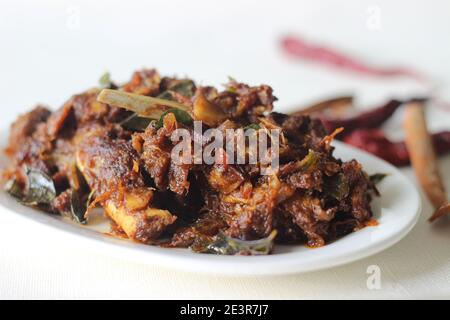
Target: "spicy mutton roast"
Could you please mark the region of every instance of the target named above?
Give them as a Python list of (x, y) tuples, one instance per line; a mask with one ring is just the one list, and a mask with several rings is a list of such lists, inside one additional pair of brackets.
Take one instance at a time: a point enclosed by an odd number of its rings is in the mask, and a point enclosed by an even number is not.
[[(224, 254), (266, 254), (271, 252), (273, 242), (321, 246), (365, 226), (372, 216), (370, 205), (372, 196), (377, 193), (375, 186), (357, 161), (344, 162), (333, 157), (332, 134), (326, 132), (320, 121), (304, 115), (286, 115), (272, 111), (274, 98), (271, 87), (264, 85), (251, 87), (231, 79), (222, 92), (212, 87), (199, 87), (192, 80), (161, 77), (154, 69), (135, 72), (129, 82), (119, 86), (103, 77), (103, 88), (96, 88), (74, 96), (57, 111), (52, 112), (41, 106), (22, 116), (12, 125), (7, 153), (11, 158), (11, 164), (4, 174), (9, 181), (7, 187), (10, 193), (26, 204), (54, 213), (70, 217), (81, 223), (87, 223), (90, 209), (102, 207), (114, 231), (139, 242), (170, 247), (191, 247), (194, 251)], [(268, 175), (263, 175), (261, 163), (234, 163), (217, 149), (214, 163), (179, 163), (171, 155), (176, 143), (171, 137), (174, 130), (182, 128), (193, 132), (193, 120), (202, 122), (204, 130), (215, 128), (224, 132), (229, 129), (253, 130), (258, 134), (266, 134), (271, 129), (280, 130), (278, 168)], [(203, 151), (211, 141), (204, 139), (200, 142)]]

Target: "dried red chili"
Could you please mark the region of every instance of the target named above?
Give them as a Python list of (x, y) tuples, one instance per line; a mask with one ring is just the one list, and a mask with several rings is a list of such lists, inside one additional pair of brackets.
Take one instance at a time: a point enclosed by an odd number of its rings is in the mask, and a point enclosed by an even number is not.
[(328, 48), (309, 43), (298, 37), (290, 37), (292, 36), (283, 38), (281, 44), (286, 53), (294, 57), (321, 63), (331, 67), (366, 75), (380, 77), (396, 77), (401, 76), (411, 78), (417, 81), (424, 81), (425, 78), (420, 74), (412, 70), (401, 67), (393, 67), (389, 68), (375, 67), (361, 61), (355, 59), (333, 49)]
[(338, 128), (343, 127), (345, 128), (345, 131), (341, 134), (339, 138), (341, 139), (356, 130), (361, 128), (368, 129), (376, 128), (382, 125), (386, 120), (390, 118), (393, 114), (402, 104), (402, 102), (397, 100), (392, 100), (383, 105), (380, 107), (374, 108), (369, 111), (361, 113), (355, 117), (342, 119), (331, 119), (318, 115), (328, 132), (332, 132)]
[[(344, 138), (344, 142), (364, 150), (377, 156), (397, 166), (405, 166), (410, 164), (410, 157), (406, 145), (403, 141), (395, 142), (391, 141), (385, 136), (384, 132), (379, 129), (358, 129), (353, 132)], [(432, 134), (431, 136), (435, 151), (437, 155), (443, 155), (450, 152), (450, 131), (443, 131)]]
[(398, 77), (405, 77), (416, 81), (422, 85), (432, 93), (432, 99), (437, 107), (445, 111), (450, 111), (450, 103), (438, 97), (435, 90), (438, 85), (433, 79), (415, 70), (403, 67), (384, 67), (374, 66), (343, 53), (335, 49), (311, 43), (299, 37), (288, 36), (281, 39), (281, 46), (284, 52), (297, 59), (310, 61), (343, 71), (350, 72), (357, 74), (381, 78)]
[[(403, 104), (395, 99), (380, 107), (364, 113), (352, 118), (342, 119), (331, 119), (322, 114), (318, 116), (330, 133), (340, 127), (344, 127), (345, 131), (338, 138), (378, 156), (398, 166), (408, 165), (410, 162), (410, 158), (404, 142), (393, 142), (388, 139), (381, 130), (374, 130), (382, 125)], [(285, 52), (293, 57), (314, 62), (345, 71), (377, 77), (396, 77), (401, 76), (410, 78), (431, 87), (435, 86), (432, 80), (413, 70), (399, 67), (385, 68), (373, 66), (344, 54), (336, 50), (318, 45), (309, 43), (298, 37), (284, 37), (281, 43)], [(434, 134), (431, 137), (437, 154), (440, 155), (450, 152), (450, 132), (447, 131)], [(446, 103), (434, 97), (435, 104), (441, 106)]]

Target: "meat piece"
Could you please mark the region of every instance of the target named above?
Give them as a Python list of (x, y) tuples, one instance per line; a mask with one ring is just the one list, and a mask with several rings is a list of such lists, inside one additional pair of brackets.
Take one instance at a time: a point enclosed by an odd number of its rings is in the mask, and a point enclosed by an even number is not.
[(26, 184), (26, 172), (27, 168), (32, 168), (41, 172), (51, 177), (55, 173), (56, 169), (52, 160), (51, 155), (53, 148), (51, 141), (47, 137), (45, 133), (45, 124), (43, 123), (37, 126), (36, 130), (31, 137), (27, 138), (23, 142), (16, 150), (10, 166), (6, 171), (5, 175), (10, 179), (16, 180), (19, 184), (24, 185)]
[(19, 117), (11, 126), (9, 138), (9, 145), (7, 151), (11, 154), (15, 154), (27, 141), (33, 134), (36, 130), (38, 125), (46, 121), (51, 113), (49, 110), (41, 106), (37, 106), (36, 108), (29, 112)]
[(368, 180), (367, 175), (363, 172), (361, 164), (356, 161), (357, 160), (353, 160), (343, 164), (343, 169), (345, 176), (349, 179), (350, 189), (351, 213), (357, 221), (362, 222), (367, 220), (372, 217), (370, 205), (372, 186)]
[(144, 162), (145, 168), (150, 175), (154, 182), (157, 187), (161, 190), (166, 190), (168, 183), (167, 179), (168, 175), (168, 171), (170, 167), (170, 155), (168, 152), (164, 151), (156, 146), (151, 145), (146, 143), (144, 146), (145, 150), (142, 155), (142, 159)]
[(223, 111), (220, 107), (211, 102), (206, 98), (203, 88), (199, 88), (196, 93), (194, 102), (193, 107), (193, 112), (194, 118), (198, 121), (203, 121), (207, 126), (215, 127), (219, 125), (225, 121), (228, 117), (227, 113)]
[(144, 210), (140, 210), (135, 212), (130, 211), (113, 200), (107, 200), (104, 205), (105, 210), (108, 215), (126, 234), (131, 239), (133, 239), (143, 243), (151, 243), (151, 241), (157, 239), (168, 226), (175, 222), (176, 217), (172, 216), (169, 211), (153, 208), (148, 208)]
[(63, 192), (57, 197), (54, 200), (52, 204), (52, 209), (56, 212), (62, 214), (70, 212), (71, 208), (71, 203), (72, 189), (71, 191), (70, 189)]
[(337, 210), (336, 208), (324, 209), (318, 198), (298, 194), (289, 199), (282, 205), (283, 209), (291, 214), (294, 222), (298, 225), (308, 238), (308, 245), (312, 247), (316, 247), (325, 245), (328, 233), (329, 223), (335, 216)]
[(278, 207), (274, 211), (274, 215), (273, 224), (274, 228), (278, 231), (276, 242), (286, 244), (299, 244), (307, 242), (307, 238), (304, 233), (300, 228), (293, 220), (292, 215)]
[(77, 163), (91, 189), (95, 191), (108, 216), (126, 233), (129, 238), (146, 243), (157, 238), (170, 225), (177, 219), (167, 211), (149, 207), (153, 191), (145, 185), (139, 169), (139, 160), (135, 151), (128, 141), (119, 139), (113, 140), (107, 134), (100, 129), (86, 134), (77, 146)]
[[(158, 189), (164, 191), (168, 189), (180, 195), (186, 195), (189, 189), (189, 172), (193, 165), (188, 163), (180, 163), (175, 159), (171, 158), (171, 154), (173, 147), (178, 143), (171, 140), (171, 133), (179, 126), (174, 117), (172, 119), (173, 114), (169, 114), (164, 119), (164, 124), (162, 128), (158, 129), (150, 127), (142, 134), (138, 134), (133, 137), (134, 141), (133, 145), (136, 150), (142, 152), (141, 157), (145, 169), (153, 180)], [(135, 141), (140, 140), (140, 142)]]
[(218, 210), (225, 218), (229, 227), (226, 232), (230, 236), (242, 239), (249, 240), (259, 239), (267, 236), (273, 231), (273, 212), (277, 205), (284, 201), (292, 195), (294, 191), (291, 187), (283, 183), (275, 176), (271, 176), (266, 179), (266, 181), (259, 186), (253, 187), (248, 183), (241, 186), (240, 189), (228, 195), (221, 195)]
[[(70, 103), (66, 103), (62, 108), (53, 113), (49, 118), (46, 125), (47, 129), (47, 135), (53, 140), (57, 138), (59, 134), (63, 129), (67, 129), (71, 128), (72, 129), (76, 128), (76, 122), (73, 116), (73, 105)], [(68, 127), (64, 128), (66, 123), (68, 124)], [(67, 120), (72, 120), (70, 122)]]
[(88, 131), (81, 135), (77, 148), (76, 155), (78, 166), (85, 177), (91, 189), (95, 190), (98, 195), (103, 194), (111, 190), (117, 190), (120, 184), (125, 188), (136, 188), (144, 186), (143, 179), (139, 172), (135, 170), (135, 163), (140, 163), (135, 151), (129, 142), (119, 139), (112, 140), (108, 134), (109, 132), (100, 128), (93, 131)]
[(232, 80), (226, 85), (227, 91), (219, 94), (215, 97), (213, 102), (233, 118), (237, 119), (248, 116), (248, 119), (252, 122), (256, 122), (258, 118), (264, 114), (264, 112), (271, 111), (273, 108), (273, 103), (276, 99), (272, 93), (272, 88), (266, 85), (263, 85), (252, 87), (234, 80)]
[(281, 126), (288, 140), (295, 145), (302, 145), (307, 148), (317, 149), (319, 143), (327, 134), (327, 132), (320, 121), (316, 119), (312, 119), (308, 116), (304, 115), (292, 115), (290, 116), (274, 112), (269, 115), (269, 119), (274, 120), (277, 124)]
[(187, 247), (191, 246), (195, 242), (202, 241), (210, 239), (214, 236), (221, 230), (227, 227), (225, 222), (220, 215), (212, 212), (208, 212), (195, 221), (194, 225), (191, 227), (185, 227), (178, 229), (173, 236), (168, 246), (173, 247)]
[(139, 135), (143, 141), (141, 159), (143, 161), (144, 167), (154, 181), (157, 188), (161, 190), (166, 190), (168, 186), (168, 172), (170, 167), (171, 159), (170, 154), (172, 146), (169, 139), (167, 138), (163, 129), (156, 131), (150, 127), (143, 135)]
[(289, 183), (297, 188), (309, 190), (321, 190), (322, 186), (322, 177), (323, 173), (319, 170), (314, 170), (310, 172), (297, 172), (289, 176)]
[(97, 97), (99, 93), (99, 89), (92, 89), (85, 92), (73, 96), (58, 110), (52, 114), (47, 123), (47, 133), (52, 139), (61, 138), (70, 138), (71, 135), (75, 134), (76, 129), (81, 129), (86, 126), (97, 124), (103, 125), (120, 122), (126, 119), (131, 114), (125, 110), (110, 106), (97, 101)]
[(188, 179), (189, 175), (190, 169), (193, 166), (189, 164), (176, 164), (172, 162), (169, 169), (168, 176), (169, 182), (169, 186), (170, 190), (179, 195), (186, 195), (189, 190), (190, 183)]
[(93, 89), (80, 94), (76, 95), (71, 98), (67, 104), (71, 105), (77, 122), (77, 126), (81, 127), (90, 122), (101, 123), (105, 123), (109, 122), (106, 120), (109, 116), (111, 108), (107, 105), (97, 101), (98, 90)]
[(148, 95), (153, 96), (157, 95), (160, 91), (161, 78), (157, 71), (153, 69), (146, 69), (134, 72), (131, 80), (123, 86), (123, 91), (130, 92), (143, 95)]
[(228, 194), (232, 192), (238, 188), (245, 180), (244, 175), (233, 166), (228, 165), (214, 164), (211, 169), (207, 175), (208, 181), (212, 188), (219, 192), (224, 194)]
[(167, 245), (167, 247), (180, 248), (186, 248), (190, 247), (199, 236), (199, 234), (194, 227), (183, 227), (185, 228), (181, 228), (175, 232), (170, 241)]

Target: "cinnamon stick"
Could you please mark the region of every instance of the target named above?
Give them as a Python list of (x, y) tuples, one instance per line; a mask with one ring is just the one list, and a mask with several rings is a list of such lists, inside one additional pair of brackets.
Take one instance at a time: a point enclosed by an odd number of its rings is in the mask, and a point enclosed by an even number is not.
[(423, 102), (415, 101), (407, 104), (405, 110), (404, 128), (406, 136), (406, 144), (415, 173), (421, 185), (423, 190), (426, 194), (436, 210), (429, 219), (430, 223), (449, 212), (450, 206), (448, 200), (439, 170), (433, 145), (426, 123)]

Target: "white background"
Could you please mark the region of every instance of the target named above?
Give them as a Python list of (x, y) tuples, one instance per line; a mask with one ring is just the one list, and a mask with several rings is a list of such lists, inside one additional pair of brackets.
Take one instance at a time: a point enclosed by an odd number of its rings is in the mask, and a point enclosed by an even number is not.
[[(319, 66), (294, 61), (283, 55), (279, 47), (279, 40), (283, 35), (294, 34), (319, 43), (330, 45), (377, 64), (411, 66), (432, 77), (439, 86), (439, 95), (450, 101), (450, 3), (446, 1), (235, 1), (20, 1), (0, 0), (0, 123), (3, 130), (17, 115), (39, 102), (57, 108), (74, 93), (96, 85), (100, 75), (108, 70), (119, 82), (128, 79), (132, 71), (145, 66), (158, 68), (162, 74), (189, 76), (204, 84), (221, 85), (229, 76), (253, 84), (266, 83), (272, 85), (278, 98), (277, 109), (286, 111), (318, 99), (344, 93), (354, 93), (361, 107), (368, 107), (390, 97), (402, 97), (427, 93), (427, 88), (407, 80), (381, 80), (338, 73)], [(450, 223), (446, 220), (431, 228), (425, 221), (432, 211), (426, 201), (422, 218), (412, 233), (391, 249), (365, 260), (335, 269), (296, 276), (242, 279), (213, 277), (181, 273), (106, 257), (70, 243), (63, 243), (43, 233), (40, 227), (5, 214), (1, 217), (0, 246), (0, 298), (224, 298), (450, 298)], [(432, 106), (428, 115), (431, 129), (450, 129), (450, 114)], [(366, 268), (376, 264), (381, 270), (382, 284), (380, 290), (368, 290)], [(401, 113), (387, 124), (389, 135), (401, 138)], [(448, 156), (440, 162), (450, 190), (450, 160)], [(410, 178), (415, 179), (410, 169), (403, 169)]]

